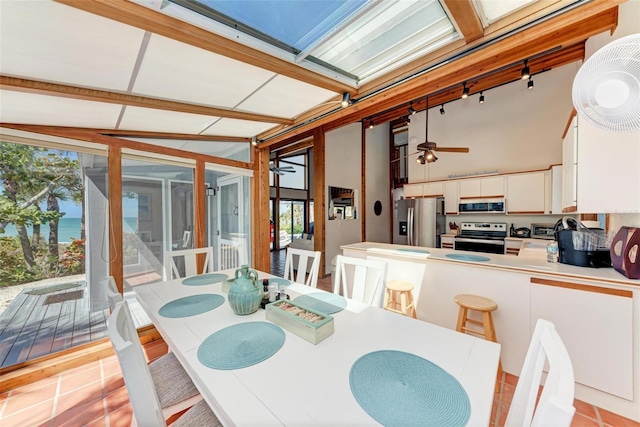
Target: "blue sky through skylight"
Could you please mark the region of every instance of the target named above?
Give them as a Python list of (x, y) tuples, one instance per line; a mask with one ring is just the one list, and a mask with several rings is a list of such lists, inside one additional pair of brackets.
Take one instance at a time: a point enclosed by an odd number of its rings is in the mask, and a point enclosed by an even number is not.
[(288, 45), (303, 50), (312, 44), (354, 12), (367, 3), (367, 0), (228, 0), (200, 0), (201, 3), (213, 9)]

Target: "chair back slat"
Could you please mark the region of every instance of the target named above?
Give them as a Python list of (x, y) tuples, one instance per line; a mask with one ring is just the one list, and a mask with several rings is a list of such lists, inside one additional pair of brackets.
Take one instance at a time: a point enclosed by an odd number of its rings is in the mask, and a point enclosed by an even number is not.
[[(165, 253), (165, 258), (166, 280), (170, 280), (177, 278), (192, 276), (197, 274), (201, 274), (213, 271), (213, 247), (205, 247), (207, 248), (189, 249), (170, 251)], [(197, 255), (204, 254), (205, 256), (205, 260), (201, 271), (197, 271)], [(182, 260), (183, 273), (177, 261), (178, 259)]]
[[(553, 323), (543, 319), (538, 319), (505, 423), (505, 427), (554, 425), (560, 427), (570, 427), (575, 411), (573, 404), (575, 390), (574, 373), (569, 355)], [(548, 361), (548, 372), (543, 390), (537, 402), (539, 387), (545, 365)]]
[[(383, 301), (383, 293), (385, 285), (387, 266), (386, 262), (355, 258), (338, 255), (336, 259), (336, 278), (334, 288), (334, 292), (342, 295), (348, 298), (370, 305), (378, 307), (382, 307)], [(352, 273), (352, 280), (350, 283), (348, 273)]]
[[(284, 278), (299, 283), (304, 284), (311, 287), (316, 288), (320, 263), (321, 252), (317, 251), (310, 251), (293, 248), (287, 248), (287, 253), (285, 263), (285, 269)], [(307, 271), (310, 260), (311, 262), (311, 267), (307, 276)]]
[(165, 420), (146, 359), (136, 330), (134, 326), (130, 310), (126, 301), (122, 301), (116, 305), (107, 323), (107, 330), (119, 362), (137, 425), (142, 426), (166, 426)]

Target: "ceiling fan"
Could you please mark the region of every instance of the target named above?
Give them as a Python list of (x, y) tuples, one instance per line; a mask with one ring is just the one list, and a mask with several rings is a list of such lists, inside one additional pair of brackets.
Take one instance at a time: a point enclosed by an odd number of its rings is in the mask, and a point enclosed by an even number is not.
[(438, 148), (436, 143), (428, 140), (428, 95), (426, 98), (426, 106), (425, 113), (426, 111), (425, 126), (425, 142), (418, 144), (416, 148), (425, 154), (420, 154), (416, 160), (419, 164), (432, 163), (439, 159), (435, 156), (434, 151), (446, 152), (467, 153), (469, 152), (469, 148), (465, 147), (444, 147)]
[(293, 166), (284, 166), (276, 167), (274, 163), (270, 161), (269, 170), (272, 172), (278, 175), (283, 175), (286, 173), (296, 173), (296, 172)]
[[(432, 163), (438, 160), (434, 152), (468, 153), (470, 148), (466, 147), (438, 147), (436, 143), (428, 140), (428, 97), (426, 97), (426, 103), (427, 109), (425, 110), (426, 114), (425, 125), (425, 141), (417, 145), (418, 151), (407, 155), (406, 157), (417, 154), (421, 154), (416, 158), (416, 162), (420, 164)], [(412, 142), (415, 142), (414, 137), (412, 137)], [(395, 159), (392, 161), (400, 160), (400, 159)]]

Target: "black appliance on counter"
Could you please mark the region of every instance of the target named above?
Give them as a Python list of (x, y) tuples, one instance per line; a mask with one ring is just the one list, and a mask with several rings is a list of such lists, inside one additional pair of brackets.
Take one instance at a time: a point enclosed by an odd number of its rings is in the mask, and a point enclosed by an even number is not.
[[(607, 247), (600, 247), (596, 245), (585, 245), (578, 242), (583, 242), (592, 235), (604, 234), (604, 230), (591, 228), (583, 231), (565, 229), (556, 232), (556, 239), (558, 243), (558, 260), (560, 263), (584, 267), (602, 268), (603, 267), (611, 267), (611, 260), (610, 249)], [(576, 249), (576, 245), (583, 248), (584, 249)]]
[(513, 223), (510, 230), (510, 237), (526, 238), (530, 238), (531, 236), (531, 229), (524, 227), (514, 228)]
[(454, 249), (458, 250), (500, 254), (504, 254), (505, 240), (507, 236), (507, 223), (476, 223), (462, 222), (459, 231), (459, 235), (455, 237), (454, 244)]

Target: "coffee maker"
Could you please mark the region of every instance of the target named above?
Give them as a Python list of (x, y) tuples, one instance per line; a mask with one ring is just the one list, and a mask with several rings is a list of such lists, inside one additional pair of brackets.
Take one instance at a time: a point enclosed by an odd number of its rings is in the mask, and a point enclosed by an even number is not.
[(586, 228), (573, 219), (565, 217), (556, 224), (555, 239), (558, 244), (558, 260), (560, 263), (584, 267), (600, 268), (605, 267), (611, 267), (611, 259), (610, 250), (606, 245), (606, 236), (603, 229), (599, 228)]

